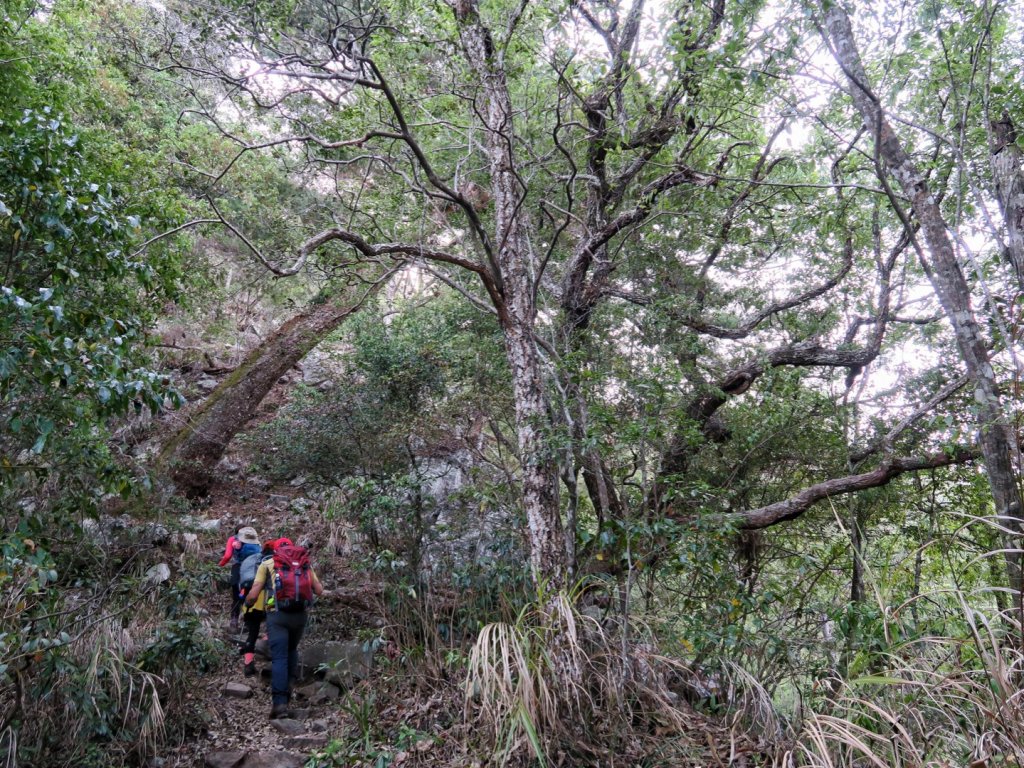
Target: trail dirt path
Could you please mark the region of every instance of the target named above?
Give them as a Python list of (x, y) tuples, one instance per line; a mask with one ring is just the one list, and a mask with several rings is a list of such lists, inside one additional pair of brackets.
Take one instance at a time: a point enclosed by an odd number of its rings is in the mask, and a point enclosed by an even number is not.
[[(177, 749), (177, 754), (165, 755), (163, 765), (184, 768), (284, 768), (303, 765), (312, 749), (321, 748), (345, 730), (345, 716), (338, 704), (342, 691), (319, 681), (322, 670), (314, 677), (312, 669), (296, 686), (291, 708), (299, 715), (293, 719), (270, 721), (270, 660), (264, 655), (256, 655), (260, 675), (245, 677), (240, 647), (244, 639), (244, 626), (238, 634), (229, 632), (230, 591), (218, 591), (203, 602), (211, 630), (227, 647), (222, 665), (204, 676), (200, 687), (188, 694), (204, 714), (207, 727), (200, 739)], [(339, 551), (337, 535), (324, 520), (316, 504), (297, 487), (266, 487), (265, 483), (243, 477), (226, 477), (214, 488), (201, 514), (209, 521), (220, 520), (219, 528), (201, 540), (203, 558), (215, 563), (222, 552), (225, 539), (240, 525), (252, 525), (262, 540), (286, 536), (309, 547), (313, 564), (327, 591), (311, 610), (299, 652), (303, 655), (328, 643), (364, 643), (356, 637), (381, 624), (374, 614), (378, 599), (373, 586), (355, 575)], [(305, 498), (310, 502), (302, 512), (296, 512), (294, 501)], [(265, 650), (265, 624), (258, 649)]]

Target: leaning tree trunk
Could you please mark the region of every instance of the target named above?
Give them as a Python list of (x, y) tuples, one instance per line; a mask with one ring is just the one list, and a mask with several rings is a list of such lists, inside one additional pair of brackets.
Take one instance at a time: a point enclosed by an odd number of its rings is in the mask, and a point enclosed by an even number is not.
[(479, 109), (486, 131), (485, 149), (488, 157), (495, 214), (495, 239), (503, 299), (497, 308), (512, 379), (523, 488), (522, 497), (527, 520), (533, 581), (556, 590), (565, 583), (568, 560), (560, 519), (557, 462), (545, 436), (550, 421), (540, 360), (533, 334), (536, 310), (528, 261), (530, 252), (524, 221), (519, 179), (516, 173), (513, 152), (514, 147), (513, 110), (503, 66), (489, 31), (484, 25), (473, 0), (459, 0), (451, 4), (460, 27), (461, 42), (468, 63), (479, 79)]
[[(969, 288), (956, 257), (941, 210), (924, 177), (904, 148), (888, 121), (878, 99), (872, 92), (855, 42), (849, 17), (840, 5), (832, 0), (820, 0), (834, 55), (849, 82), (849, 92), (876, 144), (876, 151), (910, 202), (923, 234), (933, 262), (930, 266), (921, 258), (944, 311), (952, 326), (960, 353), (974, 386), (979, 432), (979, 443), (984, 459), (997, 517), (1001, 524), (1014, 532), (1015, 541), (1006, 541), (1008, 573), (1019, 619), (1024, 617), (1021, 600), (1022, 579), (1018, 549), (1021, 542), (1021, 500), (1012, 459), (1014, 442), (1003, 407), (982, 330), (972, 310)], [(878, 174), (885, 184), (884, 172), (879, 164)]]
[(158, 472), (168, 477), (189, 496), (205, 495), (214, 478), (214, 470), (231, 440), (251, 419), (260, 403), (278, 380), (349, 316), (357, 311), (393, 274), (393, 270), (375, 282), (354, 301), (348, 293), (321, 294), (302, 312), (288, 320), (265, 341), (250, 352), (242, 362), (189, 417), (186, 423), (164, 446), (157, 460)]

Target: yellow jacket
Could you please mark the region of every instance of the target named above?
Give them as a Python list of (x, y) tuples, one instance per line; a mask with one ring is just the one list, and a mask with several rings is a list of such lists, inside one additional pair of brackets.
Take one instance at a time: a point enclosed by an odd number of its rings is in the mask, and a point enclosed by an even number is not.
[[(247, 602), (243, 606), (243, 613), (247, 614), (251, 611), (266, 611), (266, 600), (267, 590), (260, 590), (254, 604), (250, 607)], [(269, 563), (272, 574), (273, 560), (272, 555), (268, 555), (261, 563), (258, 569), (253, 585), (248, 592), (252, 593), (255, 590), (257, 581), (262, 584), (259, 580), (264, 567)]]

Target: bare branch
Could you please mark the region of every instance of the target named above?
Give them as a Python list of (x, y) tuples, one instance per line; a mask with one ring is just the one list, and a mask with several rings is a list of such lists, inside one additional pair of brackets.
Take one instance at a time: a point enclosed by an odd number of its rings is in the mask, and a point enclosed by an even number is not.
[(969, 378), (965, 375), (945, 385), (932, 397), (898, 422), (883, 436), (868, 446), (851, 454), (850, 461), (855, 465), (862, 462), (871, 455), (879, 451), (891, 450), (892, 445), (897, 438), (912, 425), (962, 388), (969, 382)]
[(131, 258), (133, 259), (140, 255), (153, 243), (189, 228), (203, 224), (215, 224), (222, 223), (222, 219), (201, 218), (203, 219), (194, 219), (180, 225), (150, 238), (145, 241), (132, 253)]
[(864, 473), (835, 478), (810, 486), (789, 499), (759, 508), (726, 514), (723, 518), (742, 529), (762, 529), (799, 517), (820, 501), (836, 496), (883, 486), (905, 473), (938, 468), (970, 462), (980, 457), (980, 452), (976, 447), (958, 446), (949, 450), (939, 451), (919, 457), (888, 458), (878, 468)]

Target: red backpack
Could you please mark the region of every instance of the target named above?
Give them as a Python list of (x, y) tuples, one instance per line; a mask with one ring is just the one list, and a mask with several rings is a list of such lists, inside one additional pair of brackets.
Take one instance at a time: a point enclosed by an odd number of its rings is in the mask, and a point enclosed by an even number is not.
[(303, 547), (295, 545), (281, 545), (274, 550), (273, 561), (275, 574), (274, 583), (274, 603), (277, 610), (287, 612), (300, 612), (313, 603), (313, 595), (311, 569), (307, 550)]

